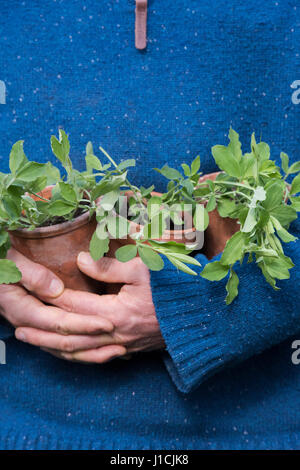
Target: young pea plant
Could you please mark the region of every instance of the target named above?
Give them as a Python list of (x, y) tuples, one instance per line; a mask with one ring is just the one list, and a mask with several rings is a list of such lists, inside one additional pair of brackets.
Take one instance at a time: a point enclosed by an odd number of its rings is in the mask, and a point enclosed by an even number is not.
[[(151, 193), (154, 188), (138, 188), (130, 183), (127, 177), (128, 169), (136, 164), (134, 159), (126, 160), (117, 165), (109, 155), (101, 148), (108, 160), (106, 164), (102, 164), (99, 158), (94, 155), (92, 144), (89, 142), (86, 147), (86, 170), (80, 172), (74, 168), (70, 156), (70, 144), (67, 134), (60, 128), (58, 140), (55, 136), (51, 136), (51, 147), (54, 154), (64, 168), (64, 175), (51, 162), (41, 163), (29, 161), (24, 152), (22, 140), (13, 145), (9, 158), (10, 174), (0, 173), (0, 283), (15, 283), (21, 279), (21, 273), (12, 261), (5, 259), (10, 246), (9, 232), (19, 229), (33, 230), (38, 227), (43, 227), (73, 220), (84, 212), (89, 212), (90, 217), (96, 216), (98, 224), (90, 243), (90, 251), (94, 260), (99, 259), (108, 252), (110, 238), (122, 238), (128, 235), (130, 223), (121, 215), (119, 198), (130, 190), (130, 218), (144, 223), (148, 219), (148, 227), (152, 219), (148, 217), (147, 198), (151, 200)], [(132, 239), (116, 253), (119, 260), (126, 261), (138, 253), (147, 266), (154, 270), (162, 269), (164, 264), (160, 255), (165, 255), (180, 269), (196, 275), (185, 263), (200, 265), (194, 258), (188, 256), (192, 250), (184, 245), (173, 242), (160, 243), (147, 234), (147, 229), (136, 234), (135, 245)], [(49, 199), (42, 195), (44, 189), (51, 184), (51, 195)]]
[[(246, 255), (248, 264), (255, 261), (267, 281), (274, 289), (278, 289), (275, 281), (290, 278), (289, 271), (294, 265), (291, 259), (285, 255), (282, 244), (296, 241), (296, 237), (288, 232), (291, 222), (297, 218), (297, 213), (300, 209), (300, 178), (300, 161), (289, 166), (289, 158), (285, 153), (281, 153), (281, 170), (270, 158), (270, 148), (265, 142), (256, 143), (254, 133), (251, 138), (251, 152), (242, 154), (239, 136), (234, 130), (230, 129), (228, 146), (217, 145), (212, 148), (212, 154), (217, 166), (221, 171), (214, 181), (209, 179), (199, 184), (200, 157), (195, 158), (190, 168), (187, 164), (181, 164), (183, 173), (166, 165), (158, 171), (169, 180), (168, 191), (163, 197), (164, 201), (180, 203), (191, 202), (194, 225), (198, 230), (205, 230), (209, 222), (208, 213), (216, 209), (221, 217), (229, 217), (238, 221), (241, 229), (228, 240), (220, 260), (207, 264), (200, 275), (211, 281), (220, 281), (228, 276), (226, 303), (230, 304), (238, 294), (239, 279), (234, 269), (236, 262), (242, 264)], [(287, 183), (287, 178), (292, 174), (296, 175), (290, 184)], [(203, 217), (197, 217), (199, 209)]]
[[(228, 146), (215, 145), (211, 150), (216, 163), (222, 171), (216, 180), (201, 184), (199, 189), (194, 190), (196, 196), (208, 183), (210, 191), (204, 196), (208, 199), (207, 210), (212, 210), (216, 207), (221, 217), (229, 217), (238, 220), (241, 229), (228, 240), (220, 260), (207, 264), (201, 274), (205, 278), (212, 281), (218, 281), (228, 276), (226, 288), (227, 292), (226, 303), (230, 304), (238, 294), (239, 279), (233, 267), (238, 261), (241, 265), (246, 255), (248, 263), (256, 262), (266, 280), (275, 289), (279, 289), (276, 285), (277, 280), (288, 279), (290, 275), (289, 271), (294, 265), (292, 260), (284, 254), (282, 243), (296, 242), (296, 238), (288, 230), (291, 222), (297, 219), (297, 213), (300, 209), (300, 197), (296, 195), (300, 190), (300, 161), (289, 166), (289, 158), (285, 153), (281, 153), (281, 170), (270, 158), (270, 150), (268, 145), (263, 142), (257, 143), (253, 134), (251, 140), (251, 152), (242, 154), (239, 136), (234, 130), (230, 128), (229, 137), (230, 142)], [(288, 175), (296, 174), (290, 185), (286, 182)]]
[[(184, 244), (171, 240), (161, 240), (171, 213), (173, 218), (177, 217), (182, 226), (184, 220), (178, 216), (182, 208), (170, 210), (164, 202), (167, 195), (153, 195), (154, 186), (147, 188), (139, 188), (129, 182), (127, 173), (123, 174), (125, 190), (123, 185), (103, 195), (96, 210), (97, 228), (91, 239), (90, 250), (93, 259), (98, 260), (108, 252), (110, 238), (119, 239), (127, 239), (128, 243), (117, 250), (115, 256), (120, 262), (126, 262), (138, 255), (150, 270), (158, 271), (164, 268), (164, 262), (162, 256), (164, 256), (180, 270), (192, 275), (198, 274), (187, 265), (201, 266), (199, 262), (190, 255), (195, 247), (195, 243)], [(121, 175), (124, 169), (135, 165), (135, 161), (130, 159), (118, 164), (100, 147), (100, 149), (111, 163), (117, 174)], [(137, 230), (131, 234), (132, 223)]]

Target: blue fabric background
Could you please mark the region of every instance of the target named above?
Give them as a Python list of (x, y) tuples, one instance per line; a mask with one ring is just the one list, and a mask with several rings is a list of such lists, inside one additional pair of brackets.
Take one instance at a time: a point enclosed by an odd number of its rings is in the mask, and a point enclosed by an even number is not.
[[(39, 161), (53, 160), (49, 143), (50, 136), (61, 125), (70, 135), (73, 157), (82, 169), (84, 147), (88, 139), (105, 147), (116, 160), (135, 157), (138, 165), (131, 175), (139, 185), (155, 183), (158, 190), (164, 188), (165, 181), (150, 169), (166, 162), (175, 166), (200, 154), (205, 172), (216, 169), (209, 151), (213, 144), (224, 143), (230, 123), (237, 130), (247, 147), (251, 131), (271, 144), (273, 158), (278, 159), (280, 150), (284, 150), (295, 160), (299, 160), (299, 126), (300, 106), (292, 105), (290, 84), (299, 77), (300, 6), (296, 0), (258, 2), (191, 0), (149, 0), (148, 49), (139, 53), (134, 47), (134, 1), (51, 0), (11, 1), (0, 4), (0, 77), (7, 85), (7, 103), (0, 106), (0, 168), (7, 171), (10, 146), (23, 137), (27, 155)], [(233, 368), (224, 370), (186, 396), (177, 390), (166, 370), (159, 353), (139, 355), (128, 362), (118, 361), (102, 366), (84, 366), (62, 362), (28, 345), (18, 343), (13, 337), (13, 330), (2, 327), (1, 334), (7, 345), (7, 366), (0, 366), (0, 448), (104, 448), (108, 449), (191, 448), (300, 448), (299, 410), (300, 396), (299, 368), (291, 364), (291, 340)], [(248, 357), (256, 337), (263, 336), (266, 326), (259, 323), (265, 310), (269, 319), (274, 307), (284, 328), (285, 297), (267, 291), (272, 298), (270, 306), (263, 290), (263, 307), (256, 318), (260, 285), (250, 276), (243, 284), (248, 304), (236, 304), (233, 316), (240, 310), (254, 309), (251, 339), (243, 330), (239, 358)], [(299, 275), (295, 268), (292, 280), (285, 285), (289, 292), (289, 334), (300, 331), (297, 321)], [(231, 356), (232, 332), (228, 327), (222, 347)], [(220, 314), (212, 317), (212, 323), (227, 317)], [(181, 290), (174, 283), (172, 298)], [(169, 319), (161, 318), (163, 328), (167, 327)], [(158, 306), (158, 286), (154, 296)], [(174, 348), (174, 338), (167, 338)]]

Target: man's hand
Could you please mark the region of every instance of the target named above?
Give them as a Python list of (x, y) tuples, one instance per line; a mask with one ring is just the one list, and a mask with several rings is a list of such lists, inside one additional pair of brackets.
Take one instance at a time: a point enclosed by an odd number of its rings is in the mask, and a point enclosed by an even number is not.
[(50, 351), (61, 358), (83, 362), (104, 362), (98, 360), (105, 348), (112, 347), (126, 348), (128, 353), (140, 351), (146, 351), (164, 348), (164, 343), (156, 316), (151, 294), (150, 275), (147, 268), (138, 257), (126, 263), (122, 263), (113, 258), (104, 258), (97, 262), (93, 261), (88, 253), (81, 253), (78, 258), (78, 265), (82, 272), (93, 278), (106, 283), (120, 283), (125, 284), (117, 295), (100, 295), (67, 289), (58, 297), (51, 300), (52, 303), (66, 311), (75, 312), (82, 315), (101, 317), (114, 324), (114, 330), (106, 334), (102, 334), (99, 338), (102, 348), (99, 344), (93, 349), (65, 352), (52, 350), (59, 349), (50, 333), (43, 333), (43, 344), (41, 344), (41, 335), (38, 329), (21, 327), (17, 329), (17, 335), (25, 335), (27, 342), (52, 349)]
[[(12, 248), (9, 252), (8, 257), (15, 262), (22, 273), (21, 285), (0, 285), (0, 313), (16, 328), (16, 338), (41, 347), (54, 348), (55, 354), (92, 348), (97, 348), (103, 344), (103, 334), (108, 334), (112, 332), (114, 327), (111, 321), (98, 315), (73, 313), (70, 309), (66, 310), (52, 306), (46, 305), (28, 292), (31, 292), (50, 303), (55, 297), (62, 296), (64, 285), (60, 279), (44, 267), (29, 260)], [(97, 354), (96, 362), (104, 362), (118, 356), (126, 354), (126, 349), (122, 346), (113, 346), (102, 347)]]

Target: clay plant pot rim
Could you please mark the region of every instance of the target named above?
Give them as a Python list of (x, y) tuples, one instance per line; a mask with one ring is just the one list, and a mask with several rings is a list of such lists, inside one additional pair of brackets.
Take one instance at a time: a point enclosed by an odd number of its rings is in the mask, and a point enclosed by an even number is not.
[(222, 172), (218, 171), (217, 172), (213, 172), (208, 174), (205, 174), (200, 177), (198, 182), (200, 183), (204, 182), (208, 179), (212, 179), (215, 180), (215, 178)]
[[(46, 238), (50, 238), (67, 233), (71, 232), (81, 227), (90, 222), (91, 218), (88, 210), (79, 216), (72, 220), (50, 226), (42, 227), (35, 228), (34, 230), (30, 230), (26, 228), (18, 229), (9, 232), (21, 238), (32, 239)], [(42, 192), (50, 189), (54, 186), (52, 185), (45, 187)]]
[(53, 237), (73, 231), (89, 223), (91, 219), (88, 211), (75, 218), (76, 219), (57, 224), (51, 226), (41, 227), (31, 230), (25, 228), (21, 229), (17, 229), (10, 232), (19, 237), (28, 239), (49, 238)]

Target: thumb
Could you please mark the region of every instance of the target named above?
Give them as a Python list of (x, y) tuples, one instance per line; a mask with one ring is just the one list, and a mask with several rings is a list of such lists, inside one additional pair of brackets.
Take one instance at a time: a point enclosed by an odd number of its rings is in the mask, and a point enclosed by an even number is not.
[(94, 261), (88, 252), (82, 252), (78, 254), (77, 263), (80, 270), (90, 277), (103, 282), (110, 283), (139, 284), (143, 275), (143, 268), (144, 266), (140, 258), (135, 258), (125, 263), (123, 263), (114, 258), (104, 257), (97, 261)]
[(8, 251), (8, 259), (13, 260), (23, 275), (20, 282), (27, 290), (35, 293), (41, 297), (57, 297), (62, 294), (64, 287), (63, 282), (51, 271), (45, 267), (30, 260), (13, 248)]

